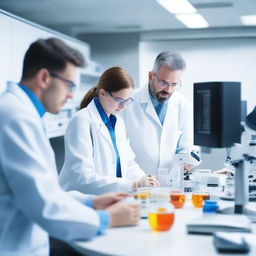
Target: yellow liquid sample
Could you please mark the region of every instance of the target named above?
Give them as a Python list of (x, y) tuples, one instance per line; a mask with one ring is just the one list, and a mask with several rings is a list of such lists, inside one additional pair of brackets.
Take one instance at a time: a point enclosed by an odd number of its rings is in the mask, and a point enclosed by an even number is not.
[(172, 226), (174, 222), (174, 214), (173, 212), (169, 213), (162, 211), (157, 212), (159, 213), (149, 213), (148, 219), (149, 221), (150, 227), (151, 225), (152, 230), (157, 231), (165, 231), (169, 230)]
[(192, 204), (197, 208), (201, 208), (203, 204), (204, 200), (209, 200), (210, 198), (209, 194), (205, 194), (203, 193), (201, 194), (192, 194)]
[(151, 193), (149, 192), (139, 192), (133, 196), (135, 197), (133, 198), (138, 199), (149, 199), (147, 198), (151, 197)]

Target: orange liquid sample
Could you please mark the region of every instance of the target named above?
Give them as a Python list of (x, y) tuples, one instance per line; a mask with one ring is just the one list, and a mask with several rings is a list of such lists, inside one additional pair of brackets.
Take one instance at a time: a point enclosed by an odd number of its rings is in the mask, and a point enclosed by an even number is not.
[(204, 199), (205, 200), (209, 200), (210, 198), (209, 194), (205, 194), (201, 193), (203, 194), (192, 194), (192, 204), (197, 208), (201, 208), (203, 204)]
[(179, 193), (171, 193), (170, 197), (170, 201), (174, 206), (176, 209), (181, 208), (184, 206), (185, 202), (185, 194)]
[(173, 212), (169, 213), (163, 212), (160, 212), (156, 213), (149, 213), (148, 219), (149, 221), (150, 227), (151, 225), (152, 230), (157, 231), (165, 231), (169, 230), (172, 226), (174, 222), (174, 214)]

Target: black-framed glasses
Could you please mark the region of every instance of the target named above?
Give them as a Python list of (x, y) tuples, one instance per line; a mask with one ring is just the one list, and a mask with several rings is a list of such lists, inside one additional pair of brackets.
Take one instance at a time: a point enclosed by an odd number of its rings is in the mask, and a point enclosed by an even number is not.
[(108, 94), (112, 97), (114, 101), (118, 103), (120, 105), (128, 106), (129, 105), (133, 103), (134, 101), (132, 97), (127, 98), (129, 99), (124, 99), (117, 97), (113, 95), (112, 94), (111, 92), (107, 91)]
[(76, 87), (76, 84), (70, 80), (66, 79), (59, 75), (55, 73), (51, 72), (49, 72), (52, 77), (59, 79), (63, 81), (69, 86), (69, 90), (72, 91), (74, 91)]
[(169, 83), (163, 80), (160, 80), (157, 75), (158, 74), (154, 73), (153, 74), (156, 78), (159, 85), (166, 88), (166, 87), (171, 86), (171, 87), (176, 89), (177, 91), (181, 86), (181, 81), (180, 81), (173, 83)]

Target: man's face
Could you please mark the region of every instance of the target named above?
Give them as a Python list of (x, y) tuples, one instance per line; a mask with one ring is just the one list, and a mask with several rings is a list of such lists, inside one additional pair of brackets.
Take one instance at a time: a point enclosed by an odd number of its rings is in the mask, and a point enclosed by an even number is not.
[(160, 102), (162, 102), (170, 98), (170, 97), (176, 89), (179, 84), (180, 84), (180, 80), (182, 72), (181, 70), (171, 70), (167, 67), (165, 66), (161, 66), (156, 73), (152, 72), (149, 72), (149, 87), (151, 92), (156, 99)]
[[(71, 88), (70, 84), (74, 83), (76, 76), (76, 66), (70, 63), (67, 63), (66, 67), (63, 71), (56, 73), (53, 74), (55, 75), (50, 75), (50, 80), (49, 85), (46, 90), (45, 89), (43, 93), (42, 100), (43, 104), (48, 112), (53, 113), (58, 113), (63, 105), (65, 104), (68, 99), (73, 97), (72, 86)], [(71, 83), (68, 82), (70, 81)]]

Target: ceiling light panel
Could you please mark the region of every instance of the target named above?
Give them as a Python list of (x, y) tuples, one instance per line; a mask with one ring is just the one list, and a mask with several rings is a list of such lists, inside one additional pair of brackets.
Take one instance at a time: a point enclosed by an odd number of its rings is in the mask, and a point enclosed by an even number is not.
[(177, 19), (183, 23), (183, 24), (189, 28), (205, 28), (209, 27), (209, 26), (208, 22), (204, 19), (202, 15), (198, 14), (185, 14), (183, 15), (175, 15)]
[(241, 16), (241, 18), (240, 18), (242, 23), (245, 25), (250, 26), (256, 26), (256, 15), (248, 15), (246, 16)]
[(179, 14), (192, 13), (196, 13), (196, 9), (186, 0), (157, 0), (157, 2), (165, 8), (165, 9), (174, 14)]

